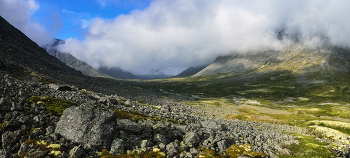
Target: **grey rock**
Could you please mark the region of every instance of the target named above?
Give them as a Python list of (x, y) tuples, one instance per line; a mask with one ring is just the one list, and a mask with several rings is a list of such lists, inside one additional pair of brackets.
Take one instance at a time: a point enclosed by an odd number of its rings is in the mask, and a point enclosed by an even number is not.
[(160, 149), (164, 150), (166, 147), (167, 146), (163, 143), (161, 143), (158, 145)]
[(178, 130), (172, 130), (171, 133), (173, 137), (178, 138), (179, 138), (183, 136), (181, 132)]
[(213, 129), (211, 130), (216, 131), (222, 131), (222, 128), (220, 124), (219, 126), (216, 122), (212, 121), (202, 121), (201, 124), (203, 128)]
[(0, 101), (0, 109), (1, 111), (5, 111), (5, 107), (9, 105), (8, 101), (4, 98), (1, 98)]
[(190, 148), (190, 153), (195, 154), (199, 154), (201, 152), (195, 148)]
[(274, 147), (277, 152), (283, 155), (290, 155), (291, 153), (289, 149), (285, 148), (284, 149), (280, 147), (282, 146), (278, 145), (275, 145)]
[(187, 131), (187, 126), (185, 125), (175, 125), (175, 128), (182, 132), (182, 133), (186, 133)]
[(169, 107), (167, 106), (169, 105), (164, 105), (161, 107), (161, 111), (165, 113), (167, 113), (171, 111)]
[(115, 129), (116, 121), (116, 116), (113, 110), (99, 105), (95, 105), (91, 103), (86, 103), (76, 107), (71, 107), (66, 109), (61, 116), (56, 128), (55, 132), (60, 134), (64, 137), (76, 143), (82, 143), (88, 147), (95, 147), (99, 149), (109, 149)]
[(142, 140), (141, 143), (140, 147), (142, 148), (146, 148), (152, 146), (152, 142), (151, 142), (148, 140)]
[(163, 135), (159, 134), (155, 134), (154, 137), (153, 141), (156, 143), (160, 142), (164, 144), (167, 144), (166, 137)]
[(125, 105), (130, 106), (131, 104), (131, 102), (129, 98), (125, 103)]
[(27, 152), (29, 146), (25, 143), (22, 143), (20, 148), (18, 152), (18, 156), (19, 156), (24, 153)]
[(190, 144), (194, 145), (198, 144), (200, 140), (198, 136), (195, 132), (190, 132), (186, 133), (186, 134), (183, 140), (185, 144), (192, 143)]
[(84, 154), (85, 156), (85, 153), (82, 148), (80, 144), (79, 146), (72, 147), (74, 148), (70, 150), (69, 153), (69, 157), (72, 158), (79, 158), (83, 156)]
[(34, 157), (37, 158), (44, 158), (45, 154), (46, 155), (45, 151), (43, 151), (39, 149), (36, 149), (28, 151), (26, 155), (25, 156), (25, 157), (30, 158)]
[(12, 156), (11, 157), (11, 152), (5, 149), (0, 149), (0, 158), (11, 158)]
[(14, 111), (23, 111), (23, 109), (21, 105), (20, 104), (12, 103), (11, 109), (9, 110)]
[(112, 104), (112, 105), (116, 105), (118, 102), (115, 98), (112, 98), (108, 99), (108, 102)]
[(172, 141), (171, 144), (170, 142), (167, 146), (166, 144), (166, 150), (168, 155), (170, 156), (174, 156), (177, 152), (176, 147)]
[(69, 86), (67, 85), (61, 85), (53, 84), (49, 84), (49, 88), (61, 91), (70, 91), (73, 89)]
[(92, 99), (96, 100), (100, 100), (101, 96), (97, 94), (91, 94)]
[(141, 132), (142, 128), (142, 126), (138, 124), (127, 119), (118, 119), (117, 122), (117, 129), (124, 130), (125, 130), (136, 133)]
[(111, 151), (110, 149), (111, 154), (116, 155), (121, 154), (124, 150), (124, 141), (121, 139), (117, 138), (115, 139), (114, 139), (111, 145)]
[(30, 120), (28, 116), (20, 116), (18, 120), (20, 120), (18, 121), (24, 124), (26, 124), (30, 122)]
[(50, 126), (46, 128), (46, 135), (49, 135), (53, 133), (54, 132), (54, 128), (51, 126)]
[(15, 128), (21, 126), (21, 124), (19, 120), (14, 118), (11, 119), (11, 120), (6, 123), (6, 127), (13, 128)]
[(17, 141), (15, 133), (10, 131), (5, 132), (7, 133), (2, 134), (2, 147), (8, 148), (13, 146), (16, 142)]
[(246, 154), (242, 154), (244, 155), (240, 155), (236, 158), (252, 158), (254, 157)]
[(226, 144), (226, 140), (224, 140), (217, 142), (217, 143), (219, 151), (223, 152), (226, 151), (227, 147)]

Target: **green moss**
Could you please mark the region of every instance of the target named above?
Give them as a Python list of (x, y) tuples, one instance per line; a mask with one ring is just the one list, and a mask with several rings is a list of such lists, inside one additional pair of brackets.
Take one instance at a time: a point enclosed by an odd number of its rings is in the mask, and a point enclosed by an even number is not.
[(28, 100), (28, 101), (30, 104), (34, 102), (36, 103), (40, 101), (45, 103), (47, 110), (52, 114), (57, 116), (61, 116), (63, 112), (66, 108), (68, 108), (72, 106), (76, 106), (78, 105), (74, 102), (67, 100), (55, 98), (41, 97), (36, 96), (32, 95), (31, 95)]
[(147, 103), (143, 100), (136, 100), (141, 104), (145, 104)]

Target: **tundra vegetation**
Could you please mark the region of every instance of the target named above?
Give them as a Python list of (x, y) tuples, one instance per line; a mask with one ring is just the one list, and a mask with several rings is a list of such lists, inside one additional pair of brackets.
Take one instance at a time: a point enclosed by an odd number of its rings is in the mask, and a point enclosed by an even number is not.
[[(284, 124), (295, 126), (309, 128), (311, 136), (297, 135), (298, 140), (303, 143), (298, 145), (294, 144), (288, 147), (292, 153), (290, 156), (280, 155), (282, 157), (327, 157), (334, 156), (332, 149), (327, 147), (332, 146), (336, 149), (337, 145), (332, 142), (322, 142), (321, 139), (325, 137), (331, 139), (337, 136), (326, 133), (332, 130), (338, 131), (341, 134), (350, 135), (349, 128), (350, 130), (350, 103), (349, 99), (350, 95), (350, 76), (348, 72), (330, 71), (326, 71), (310, 73), (302, 77), (303, 80), (321, 81), (319, 82), (309, 83), (297, 82), (302, 78), (297, 76), (291, 71), (283, 69), (277, 69), (276, 71), (266, 72), (262, 75), (256, 75), (248, 80), (234, 79), (241, 76), (232, 74), (218, 74), (198, 77), (174, 78), (151, 80), (140, 82), (135, 82), (135, 80), (123, 81), (128, 84), (158, 92), (167, 97), (181, 103), (205, 109), (210, 111), (209, 107), (214, 111), (227, 110), (229, 106), (236, 113), (224, 115), (211, 115), (228, 119), (235, 119), (247, 121), (253, 121), (269, 123)], [(220, 155), (205, 152), (206, 157), (220, 157)], [(275, 110), (284, 111), (284, 113), (270, 112)], [(192, 99), (179, 99), (178, 96)], [(347, 140), (344, 144), (350, 144)]]

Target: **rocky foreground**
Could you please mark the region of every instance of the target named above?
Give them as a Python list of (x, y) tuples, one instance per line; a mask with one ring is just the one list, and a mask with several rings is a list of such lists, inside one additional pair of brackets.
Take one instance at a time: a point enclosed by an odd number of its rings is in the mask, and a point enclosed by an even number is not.
[[(290, 155), (291, 153), (285, 146), (301, 143), (294, 136), (282, 133), (308, 134), (307, 130), (303, 128), (281, 125), (233, 120), (207, 118), (192, 115), (192, 107), (175, 103), (169, 100), (154, 98), (146, 98), (154, 102), (158, 102), (162, 105), (139, 103), (131, 98), (127, 98), (117, 95), (106, 95), (76, 88), (72, 86), (23, 81), (14, 78), (8, 75), (2, 75), (0, 79), (0, 119), (1, 125), (0, 132), (1, 136), (0, 157), (98, 157), (102, 155), (117, 156), (123, 154), (137, 154), (148, 153), (154, 155), (149, 157), (203, 157), (204, 151), (208, 149), (224, 156), (228, 154), (230, 146), (234, 145), (248, 148), (264, 157), (278, 157), (278, 155)], [(57, 112), (61, 105), (67, 105), (63, 113)], [(55, 108), (52, 104), (52, 100), (59, 101)], [(339, 151), (340, 156), (347, 154)]]

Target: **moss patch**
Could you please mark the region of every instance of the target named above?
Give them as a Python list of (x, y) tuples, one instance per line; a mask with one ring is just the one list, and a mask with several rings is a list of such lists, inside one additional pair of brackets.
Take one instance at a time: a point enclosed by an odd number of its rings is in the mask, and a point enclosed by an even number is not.
[(48, 111), (54, 115), (59, 116), (61, 116), (63, 112), (66, 108), (68, 108), (72, 106), (76, 106), (78, 105), (74, 102), (67, 100), (55, 98), (44, 97), (40, 97), (32, 95), (31, 95), (28, 100), (28, 104), (29, 102), (30, 104), (34, 102), (36, 103), (39, 102), (44, 102)]

